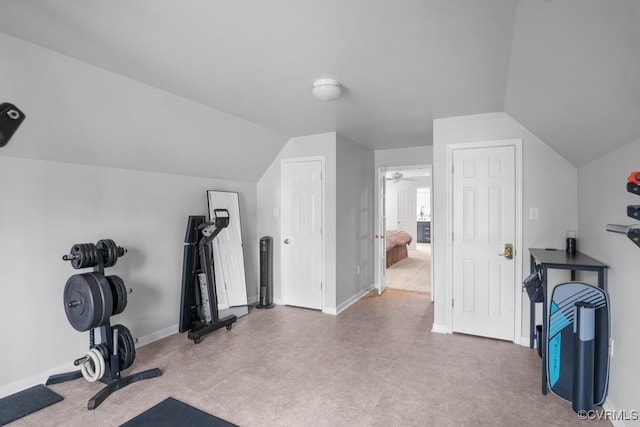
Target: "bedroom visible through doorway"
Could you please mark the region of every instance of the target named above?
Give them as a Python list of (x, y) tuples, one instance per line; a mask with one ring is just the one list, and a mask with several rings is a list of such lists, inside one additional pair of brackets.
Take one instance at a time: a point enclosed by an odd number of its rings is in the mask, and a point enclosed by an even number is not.
[(415, 166), (410, 168), (397, 168), (389, 167), (385, 174), (386, 181), (385, 202), (385, 230), (386, 262), (385, 283), (386, 287), (431, 294), (431, 166)]

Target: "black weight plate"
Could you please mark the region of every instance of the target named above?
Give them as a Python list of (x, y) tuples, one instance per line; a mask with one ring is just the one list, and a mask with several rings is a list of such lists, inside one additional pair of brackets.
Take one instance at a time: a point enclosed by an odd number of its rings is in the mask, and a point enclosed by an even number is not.
[(93, 347), (91, 348), (95, 348), (100, 352), (102, 356), (105, 361), (108, 361), (110, 357), (109, 351), (107, 345), (103, 343), (104, 344), (100, 344)]
[(122, 290), (119, 281), (118, 282), (119, 276), (107, 276), (108, 281), (111, 285), (111, 292), (113, 292), (113, 315), (120, 314), (125, 310), (122, 307)]
[(118, 354), (120, 365), (120, 370), (124, 370), (129, 368), (132, 364), (133, 360), (135, 357), (135, 347), (132, 345), (133, 341), (130, 331), (123, 325), (119, 324), (114, 326), (114, 328), (118, 329)]
[(105, 268), (110, 267), (113, 265), (109, 255), (109, 252), (107, 246), (106, 240), (102, 239), (104, 240), (99, 240), (96, 245), (98, 250), (101, 251), (102, 258), (103, 262)]
[(102, 315), (103, 308), (100, 287), (96, 280), (91, 274), (86, 273), (71, 276), (66, 283), (63, 295), (65, 313), (70, 324), (78, 331), (83, 332), (93, 328), (99, 326)]
[(73, 257), (71, 262), (73, 268), (78, 269), (82, 268), (91, 267), (97, 265), (96, 252), (96, 246), (91, 243), (87, 243), (83, 244), (76, 244), (72, 247), (70, 252)]
[(123, 312), (127, 305), (127, 296), (126, 287), (123, 280), (119, 276), (111, 275), (106, 277), (110, 284), (113, 295), (113, 299), (114, 303), (113, 308), (113, 315), (119, 314)]
[(118, 256), (118, 247), (117, 245), (113, 240), (109, 239), (109, 246), (110, 256), (112, 260), (113, 258), (113, 265), (117, 264)]
[(130, 347), (130, 351), (129, 356), (128, 365), (130, 368), (133, 364), (136, 356), (136, 352), (135, 341), (133, 337), (129, 331), (128, 332), (127, 337), (129, 341)]
[(103, 239), (97, 242), (97, 248), (103, 251), (103, 255), (104, 267), (111, 267), (115, 265), (118, 257), (118, 253), (117, 246), (113, 240), (109, 239)]
[(112, 294), (111, 289), (107, 280), (103, 274), (96, 272), (91, 273), (85, 273), (93, 276), (97, 282), (99, 286), (100, 292), (100, 298), (102, 302), (103, 311), (100, 313), (100, 318), (98, 326), (105, 325), (108, 321), (112, 314), (113, 310), (113, 298)]
[(121, 307), (119, 311), (120, 313), (124, 311), (127, 306), (128, 302), (128, 294), (126, 286), (123, 280), (121, 278), (119, 282), (117, 282), (122, 296), (120, 301), (121, 303)]
[(113, 303), (112, 309), (113, 309), (112, 315), (114, 315), (118, 314), (117, 311), (119, 303), (119, 294), (115, 284), (113, 280), (112, 281), (112, 276), (106, 276), (106, 280), (107, 280), (112, 293)]

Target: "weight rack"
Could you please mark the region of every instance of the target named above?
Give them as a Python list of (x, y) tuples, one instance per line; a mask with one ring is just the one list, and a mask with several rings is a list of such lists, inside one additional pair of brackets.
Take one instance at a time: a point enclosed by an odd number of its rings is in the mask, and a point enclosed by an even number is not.
[[(623, 234), (625, 234), (636, 246), (640, 247), (640, 224), (633, 224), (628, 226), (617, 224), (606, 224), (606, 231)], [(626, 188), (628, 192), (636, 195), (640, 195), (640, 171), (632, 171), (627, 179)], [(636, 220), (640, 219), (640, 205), (627, 205), (627, 216)]]
[[(74, 269), (93, 267), (93, 273), (76, 274), (70, 277), (65, 286), (64, 297), (65, 312), (70, 323), (75, 329), (82, 332), (88, 330), (90, 335), (90, 353), (94, 348), (99, 352), (105, 362), (104, 376), (99, 380), (107, 385), (88, 401), (88, 410), (94, 410), (112, 393), (134, 382), (161, 376), (161, 370), (156, 368), (133, 374), (126, 377), (121, 377), (121, 371), (130, 367), (135, 359), (135, 342), (128, 329), (122, 325), (110, 325), (110, 316), (123, 312), (127, 304), (127, 294), (132, 292), (125, 287), (124, 281), (117, 276), (104, 276), (104, 269), (115, 265), (118, 258), (126, 254), (126, 249), (117, 246), (112, 239), (99, 240), (95, 245), (91, 243), (73, 245), (69, 254), (62, 257), (66, 261), (70, 261)], [(50, 376), (45, 385), (55, 384), (77, 379), (83, 376), (82, 371), (79, 370)], [(84, 356), (74, 361), (74, 365), (78, 366), (89, 362), (89, 352)]]

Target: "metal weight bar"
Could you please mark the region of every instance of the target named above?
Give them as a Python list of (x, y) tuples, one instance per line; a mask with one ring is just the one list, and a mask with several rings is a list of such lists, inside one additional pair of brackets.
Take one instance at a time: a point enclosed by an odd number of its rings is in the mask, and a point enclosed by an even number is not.
[(624, 234), (635, 244), (640, 248), (640, 224), (632, 225), (628, 226), (615, 224), (606, 224), (606, 230), (608, 231), (617, 233)]

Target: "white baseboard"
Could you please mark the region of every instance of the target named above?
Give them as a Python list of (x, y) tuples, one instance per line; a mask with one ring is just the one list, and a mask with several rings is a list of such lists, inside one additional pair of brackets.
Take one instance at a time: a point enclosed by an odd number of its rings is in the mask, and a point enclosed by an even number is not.
[[(520, 336), (519, 338), (516, 338), (515, 343), (525, 347), (529, 347), (529, 337)], [(536, 344), (536, 340), (534, 337), (534, 347), (532, 348), (536, 348), (537, 342)]]
[[(626, 415), (628, 420), (631, 420), (631, 414), (629, 410), (625, 411), (618, 409), (616, 405), (611, 400), (607, 398), (602, 406), (604, 410), (615, 416), (607, 418), (612, 424), (615, 427), (625, 427), (628, 425), (624, 419), (616, 419), (617, 417), (615, 415), (621, 415), (622, 418)], [(621, 413), (625, 412), (625, 414)]]
[(148, 344), (161, 339), (178, 332), (179, 326), (177, 324), (172, 325), (144, 336), (138, 337), (138, 341), (135, 347), (141, 347)]
[(337, 315), (339, 314), (355, 303), (373, 290), (375, 289), (371, 286), (362, 290), (335, 308), (323, 308), (323, 312), (328, 314)]
[(72, 361), (40, 373), (14, 382), (0, 387), (0, 398), (10, 395), (34, 386), (38, 384), (44, 384), (50, 376), (54, 375), (78, 370), (78, 367), (74, 366)]
[(447, 327), (446, 325), (436, 324), (434, 323), (432, 327), (432, 332), (437, 333), (447, 334), (448, 332)]

